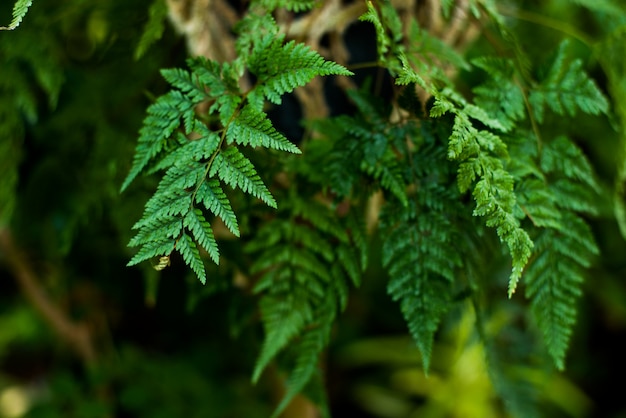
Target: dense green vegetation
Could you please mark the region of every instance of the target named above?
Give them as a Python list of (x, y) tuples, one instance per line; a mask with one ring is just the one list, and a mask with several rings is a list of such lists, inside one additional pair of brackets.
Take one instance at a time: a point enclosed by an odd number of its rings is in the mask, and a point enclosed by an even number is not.
[(616, 1), (559, 0), (494, 2), (490, 0), (364, 1), (256, 0), (242, 3), (217, 0), (79, 1), (18, 0), (1, 8), (0, 14), (0, 151), (0, 415), (10, 417), (270, 417), (346, 416), (397, 417), (625, 417), (615, 380), (621, 376), (626, 322), (626, 186), (626, 6)]

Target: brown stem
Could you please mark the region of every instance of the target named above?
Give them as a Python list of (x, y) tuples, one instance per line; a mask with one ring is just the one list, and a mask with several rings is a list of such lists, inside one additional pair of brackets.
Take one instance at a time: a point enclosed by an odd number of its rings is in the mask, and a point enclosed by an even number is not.
[(6, 262), (27, 299), (49, 324), (60, 337), (64, 341), (69, 344), (79, 357), (88, 365), (94, 364), (96, 359), (90, 331), (86, 324), (73, 322), (63, 311), (48, 298), (26, 258), (18, 249), (9, 230), (0, 228), (0, 249), (4, 254)]

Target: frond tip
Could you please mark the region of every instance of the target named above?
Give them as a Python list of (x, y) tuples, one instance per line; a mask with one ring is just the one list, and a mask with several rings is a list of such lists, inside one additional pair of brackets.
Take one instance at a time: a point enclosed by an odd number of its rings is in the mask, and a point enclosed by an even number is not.
[(13, 30), (17, 28), (20, 24), (27, 13), (29, 8), (32, 4), (32, 0), (17, 0), (14, 5), (12, 13), (12, 21), (8, 26), (4, 27), (0, 27), (0, 30)]

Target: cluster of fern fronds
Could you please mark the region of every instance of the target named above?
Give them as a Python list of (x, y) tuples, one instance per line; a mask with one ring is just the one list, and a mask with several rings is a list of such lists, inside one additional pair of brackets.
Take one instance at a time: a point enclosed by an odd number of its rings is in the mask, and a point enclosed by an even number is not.
[[(350, 77), (351, 72), (297, 41), (287, 41), (269, 12), (279, 6), (298, 11), (312, 7), (311, 2), (255, 2), (237, 28), (236, 59), (228, 63), (199, 58), (189, 59), (189, 68), (161, 71), (172, 89), (149, 106), (125, 189), (139, 173), (160, 174), (160, 181), (135, 228), (136, 234), (129, 245), (140, 248), (129, 265), (178, 253), (203, 283), (212, 279), (206, 275), (205, 262), (220, 263), (218, 224), (245, 242), (242, 247), (249, 265), (239, 267), (253, 280), (265, 337), (252, 378), (256, 381), (268, 364), (276, 359), (289, 373), (286, 396), (275, 413), (280, 413), (297, 393), (304, 391), (324, 406), (320, 354), (329, 342), (334, 321), (347, 304), (351, 286), (358, 286), (370, 253), (377, 250), (388, 275), (387, 292), (397, 302), (428, 371), (435, 335), (442, 320), (459, 298), (471, 297), (480, 310), (479, 294), (490, 290), (479, 266), (509, 257), (508, 297), (522, 287), (545, 346), (556, 367), (562, 369), (576, 317), (576, 304), (586, 272), (598, 250), (585, 217), (596, 213), (599, 185), (584, 154), (570, 137), (550, 126), (555, 119), (608, 113), (608, 101), (564, 41), (544, 65), (531, 69), (521, 47), (491, 1), (471, 1), (474, 18), (490, 26), (513, 46), (513, 55), (476, 57), (470, 61), (410, 20), (407, 26), (390, 2), (367, 3), (361, 19), (374, 25), (379, 65), (394, 79), (393, 96), (389, 103), (373, 94), (369, 84), (346, 93), (355, 112), (309, 123), (309, 136), (299, 148), (274, 128), (266, 112), (267, 105), (280, 104), (282, 96), (320, 76)], [(473, 73), (481, 82), (463, 95), (448, 72), (440, 70), (441, 61)], [(485, 254), (480, 249), (495, 238), (503, 253)], [(242, 78), (251, 74), (254, 84), (243, 89)], [(238, 219), (245, 214), (247, 229), (241, 229)], [(269, 212), (257, 203), (278, 209)]]

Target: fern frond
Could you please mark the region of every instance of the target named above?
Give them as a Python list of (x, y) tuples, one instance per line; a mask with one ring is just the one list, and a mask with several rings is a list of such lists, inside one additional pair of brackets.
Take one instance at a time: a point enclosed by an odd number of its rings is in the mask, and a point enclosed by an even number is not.
[(532, 89), (529, 95), (529, 100), (536, 119), (539, 123), (543, 122), (546, 106), (559, 115), (575, 116), (577, 110), (587, 113), (596, 115), (608, 112), (608, 101), (592, 79), (584, 72), (582, 61), (578, 59), (571, 61), (567, 59), (567, 52), (568, 42), (563, 41), (545, 77), (538, 86)]
[[(204, 265), (195, 242), (189, 234), (184, 234), (176, 241), (176, 249), (181, 255), (186, 264), (190, 266), (202, 284), (206, 284), (206, 273)], [(215, 260), (219, 260), (219, 254), (217, 256)]]
[(257, 111), (250, 106), (245, 106), (238, 116), (228, 127), (226, 134), (227, 143), (236, 143), (242, 145), (248, 145), (252, 147), (260, 147), (269, 148), (301, 155), (301, 152), (295, 145), (288, 141), (286, 137), (280, 133), (274, 128), (264, 112)]
[[(210, 225), (201, 210), (195, 207), (195, 203), (201, 203), (209, 210), (222, 218), (227, 226), (235, 235), (239, 234), (236, 219), (227, 199), (217, 180), (206, 180), (206, 164), (195, 162), (187, 153), (187, 159), (178, 162), (167, 170), (154, 195), (146, 204), (144, 215), (133, 228), (138, 230), (136, 236), (129, 242), (129, 246), (141, 246), (140, 250), (128, 265), (133, 265), (157, 255), (168, 256), (175, 249), (180, 252), (184, 260), (198, 276), (203, 284), (206, 280), (206, 274), (201, 256), (196, 243), (207, 251), (214, 263), (219, 264), (219, 251)], [(176, 244), (170, 246), (172, 239)]]
[(499, 121), (505, 132), (511, 131), (515, 126), (517, 122), (525, 119), (526, 113), (524, 93), (519, 82), (516, 82), (514, 64), (511, 60), (489, 57), (484, 57), (472, 60), (472, 64), (487, 72), (489, 76), (484, 83), (476, 87), (472, 90), (476, 96), (474, 101), (477, 106), (483, 109), (494, 119)]
[(345, 230), (334, 216), (329, 216), (328, 208), (320, 203), (303, 199), (293, 199), (290, 203), (291, 213), (295, 216), (301, 217), (315, 226), (315, 228), (323, 232), (332, 236), (341, 242), (348, 242), (349, 238)]
[(257, 3), (270, 11), (274, 10), (278, 8), (285, 8), (286, 10), (298, 13), (310, 10), (315, 7), (319, 0), (261, 0)]
[(281, 298), (268, 296), (264, 297), (260, 302), (261, 316), (265, 329), (266, 337), (254, 368), (252, 380), (254, 382), (258, 381), (262, 372), (273, 358), (295, 337), (302, 331), (307, 323), (312, 319), (313, 315), (312, 309), (307, 301), (308, 297), (303, 289), (293, 289), (291, 293), (284, 293)]
[(544, 180), (536, 179), (522, 179), (516, 186), (516, 195), (518, 199), (518, 203), (525, 215), (527, 215), (535, 226), (539, 227), (562, 228), (560, 221), (561, 217), (561, 213), (554, 201), (554, 197)]
[(198, 103), (208, 98), (209, 96), (206, 89), (208, 85), (207, 83), (201, 84), (197, 81), (195, 81), (189, 71), (178, 68), (171, 69), (162, 69), (161, 74), (166, 81), (176, 88), (180, 90), (187, 95), (194, 103)]
[(381, 225), (389, 232), (383, 244), (382, 262), (384, 267), (388, 270), (390, 277), (387, 289), (393, 300), (400, 302), (400, 308), (407, 323), (411, 334), (421, 352), (424, 370), (428, 372), (430, 364), (434, 335), (443, 316), (449, 308), (455, 269), (460, 265), (460, 257), (453, 247), (458, 240), (444, 215), (425, 206), (417, 218), (414, 203), (411, 201), (409, 207), (398, 215), (398, 209), (386, 204), (381, 215)]
[(407, 204), (406, 187), (400, 167), (390, 153), (389, 154), (390, 158), (375, 165), (368, 166), (367, 164), (362, 164), (362, 171), (379, 181), (382, 188), (390, 192), (399, 200), (402, 205), (406, 206)]
[(194, 114), (194, 106), (199, 102), (195, 102), (180, 92), (181, 91), (174, 90), (165, 95), (160, 97), (157, 101), (148, 107), (147, 111), (148, 115), (144, 119), (131, 169), (123, 183), (121, 190), (125, 190), (130, 184), (165, 147), (168, 140), (181, 125), (181, 118), (188, 120), (193, 120)]
[(229, 147), (217, 154), (210, 168), (209, 177), (213, 177), (217, 176), (222, 181), (234, 188), (239, 188), (244, 192), (252, 195), (260, 199), (269, 206), (275, 208), (277, 207), (276, 202), (271, 194), (257, 173), (252, 163), (235, 147)]
[(598, 250), (589, 227), (577, 213), (597, 213), (596, 204), (600, 190), (590, 165), (580, 150), (567, 138), (562, 136), (553, 140), (544, 141), (540, 155), (537, 149), (520, 148), (518, 144), (514, 144), (512, 151), (519, 164), (536, 166), (515, 171), (522, 174), (516, 189), (519, 197), (518, 203), (524, 213), (532, 222), (534, 227), (529, 230), (537, 236), (534, 254), (525, 272), (526, 296), (530, 299), (533, 316), (543, 337), (544, 343), (557, 368), (562, 369), (576, 317), (576, 302), (581, 293), (581, 284), (586, 272)]
[(297, 394), (301, 392), (316, 372), (319, 372), (319, 357), (323, 350), (328, 344), (334, 320), (332, 305), (334, 302), (330, 298), (327, 304), (322, 307), (322, 312), (318, 323), (313, 325), (311, 329), (306, 331), (304, 335), (300, 337), (292, 351), (296, 353), (295, 364), (286, 382), (286, 392), (281, 401), (273, 413), (272, 417), (278, 417), (290, 403)]
[(570, 140), (564, 136), (560, 136), (552, 141), (548, 142), (542, 151), (540, 162), (540, 166), (543, 172), (547, 174), (555, 174), (563, 177), (583, 184), (591, 189), (599, 190), (600, 188), (591, 165), (580, 149)]
[(0, 30), (13, 30), (19, 26), (27, 13), (29, 8), (32, 4), (32, 0), (16, 0), (13, 7), (12, 16), (12, 20), (8, 26), (4, 27), (0, 27)]
[[(183, 219), (183, 226), (189, 230), (197, 243), (205, 249), (206, 249), (215, 264), (219, 264), (219, 251), (210, 225), (206, 220), (201, 210), (195, 209), (187, 212), (187, 213)], [(204, 283), (206, 280), (200, 280)], [(201, 258), (197, 257), (198, 261)]]
[(144, 28), (144, 30), (135, 50), (134, 55), (135, 60), (139, 59), (144, 55), (151, 45), (162, 37), (164, 30), (164, 22), (167, 17), (168, 12), (167, 3), (163, 0), (154, 0), (150, 6), (148, 12), (149, 18)]
[(248, 60), (249, 69), (258, 79), (257, 85), (248, 95), (250, 101), (254, 101), (256, 96), (261, 95), (274, 104), (281, 104), (281, 95), (291, 92), (298, 87), (304, 86), (316, 76), (341, 75), (348, 76), (353, 74), (345, 68), (333, 62), (324, 60), (318, 53), (302, 43), (291, 41), (283, 45), (284, 36), (267, 35), (256, 44)]
[(495, 229), (501, 241), (507, 245), (512, 259), (512, 270), (509, 281), (509, 298), (514, 293), (524, 267), (529, 259), (533, 244), (529, 236), (521, 227), (519, 221), (515, 216), (516, 198), (513, 189), (514, 180), (510, 173), (505, 170), (502, 159), (509, 157), (506, 147), (499, 137), (487, 131), (480, 131), (474, 127), (469, 119), (469, 115), (464, 111), (454, 110), (455, 116), (454, 124), (448, 147), (448, 158), (461, 162), (457, 178), (460, 191), (465, 193), (476, 181), (472, 195), (477, 204), (473, 215), (484, 217), (486, 225)]
[(576, 302), (582, 293), (580, 288), (584, 278), (586, 268), (590, 266), (592, 257), (599, 252), (589, 228), (583, 220), (566, 211), (561, 218), (562, 229), (545, 229), (536, 240), (537, 256), (529, 266), (525, 275), (527, 296), (531, 301), (533, 315), (542, 333), (545, 344), (558, 369), (563, 369), (565, 356), (576, 319)]
[[(420, 27), (416, 20), (412, 18), (409, 34), (408, 33), (409, 42), (407, 47), (406, 56), (410, 65), (405, 65), (405, 73), (409, 72), (413, 72), (430, 81), (438, 80), (447, 86), (452, 83), (444, 70), (447, 65), (456, 68), (465, 70), (469, 69), (469, 64), (456, 50), (446, 43), (426, 30)], [(396, 83), (401, 84), (407, 84), (404, 80), (406, 74), (399, 73)], [(422, 83), (416, 83), (423, 87)], [(402, 63), (403, 58), (399, 57)]]
[[(221, 64), (203, 57), (196, 57), (187, 61), (190, 68), (192, 70), (193, 78), (197, 78), (198, 85), (200, 89), (206, 91), (213, 101), (209, 109), (209, 113), (218, 113), (222, 125), (227, 126), (240, 106), (242, 99), (238, 84), (238, 80), (241, 75), (236, 67), (227, 63)], [(185, 88), (183, 83), (180, 88)]]
[(171, 254), (175, 247), (176, 241), (173, 239), (164, 238), (161, 234), (159, 238), (143, 243), (140, 249), (131, 259), (126, 266), (132, 266), (156, 256), (160, 256), (164, 254)]
[(235, 42), (235, 48), (238, 55), (245, 59), (251, 55), (254, 46), (259, 40), (266, 36), (278, 36), (280, 30), (271, 13), (267, 13), (262, 7), (260, 10), (253, 10), (242, 18), (235, 26), (234, 29), (237, 32), (238, 36)]
[(329, 208), (320, 203), (299, 197), (292, 197), (286, 201), (279, 213), (284, 215), (265, 224), (246, 247), (246, 251), (257, 254), (250, 271), (261, 275), (253, 290), (262, 294), (261, 302), (262, 318), (265, 329), (265, 340), (253, 374), (253, 380), (257, 380), (268, 363), (281, 352), (296, 354), (296, 365), (288, 380), (287, 393), (276, 413), (286, 406), (291, 398), (301, 391), (316, 371), (319, 355), (328, 342), (329, 331), (338, 310), (345, 308), (349, 289), (348, 282), (359, 283), (361, 272), (358, 254), (351, 245), (345, 226), (341, 225)]
[(195, 199), (196, 203), (202, 203), (204, 207), (222, 220), (231, 233), (239, 238), (240, 234), (237, 218), (226, 195), (222, 189), (218, 180), (212, 179), (201, 184), (198, 188)]
[(378, 12), (371, 1), (367, 0), (367, 10), (358, 20), (369, 22), (373, 24), (376, 31), (377, 49), (379, 59), (384, 59), (391, 48), (392, 43), (387, 33), (387, 31)]
[(376, 32), (378, 58), (395, 76), (400, 68), (400, 59), (404, 57), (404, 47), (400, 44), (403, 37), (402, 24), (401, 20), (396, 10), (389, 1), (384, 0), (376, 2), (376, 8), (372, 1), (367, 0), (367, 10), (363, 15), (359, 17), (359, 20), (369, 22), (373, 24)]

